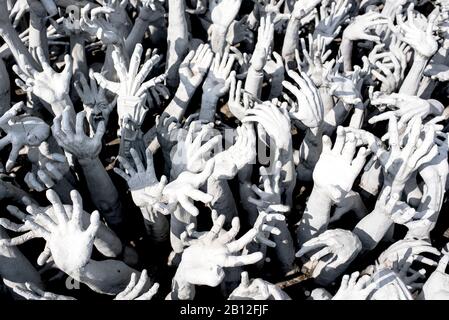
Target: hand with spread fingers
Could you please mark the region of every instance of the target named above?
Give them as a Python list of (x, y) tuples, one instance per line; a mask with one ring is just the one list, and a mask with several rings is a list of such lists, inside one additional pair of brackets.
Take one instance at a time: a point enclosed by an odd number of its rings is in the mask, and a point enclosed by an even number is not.
[(306, 261), (303, 267), (319, 284), (326, 285), (332, 282), (347, 269), (350, 264), (358, 255), (362, 248), (360, 240), (350, 231), (339, 229), (328, 230), (303, 244), (300, 250), (296, 253), (296, 257), (300, 257), (307, 255)]
[(346, 133), (341, 126), (337, 130), (337, 137), (333, 146), (329, 137), (323, 135), (323, 148), (322, 153), (315, 167), (313, 174), (314, 186), (320, 189), (322, 193), (326, 195), (335, 202), (342, 200), (351, 189), (356, 178), (362, 170), (369, 152), (365, 147), (360, 148), (356, 155), (357, 146), (355, 136), (351, 133)]
[(181, 235), (185, 243), (189, 243), (189, 247), (185, 249), (182, 255), (182, 259), (178, 268), (175, 278), (179, 277), (191, 284), (198, 285), (205, 285), (214, 287), (220, 284), (223, 280), (225, 276), (224, 268), (234, 267), (253, 264), (264, 258), (262, 252), (256, 252), (246, 255), (240, 253), (246, 245), (253, 241), (259, 231), (253, 228), (238, 239), (235, 239), (240, 229), (239, 218), (234, 218), (230, 231), (223, 232), (222, 228), (225, 221), (225, 215), (215, 216), (213, 227), (210, 231), (202, 235), (197, 239), (188, 239), (188, 234)]
[(130, 281), (127, 287), (114, 298), (114, 300), (151, 300), (157, 292), (159, 287), (159, 283), (154, 283), (151, 288), (145, 291), (145, 287), (149, 281), (148, 275), (146, 270), (143, 270), (140, 275), (140, 276), (136, 283), (137, 273), (132, 273)]

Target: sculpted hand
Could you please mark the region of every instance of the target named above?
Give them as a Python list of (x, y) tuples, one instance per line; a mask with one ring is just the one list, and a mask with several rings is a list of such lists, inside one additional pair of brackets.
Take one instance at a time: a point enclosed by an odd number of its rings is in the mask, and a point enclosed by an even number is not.
[(352, 188), (354, 181), (364, 166), (368, 151), (363, 147), (359, 149), (356, 157), (354, 157), (356, 152), (356, 140), (354, 135), (350, 134), (346, 134), (342, 127), (337, 128), (337, 137), (335, 142), (333, 148), (329, 137), (323, 135), (323, 148), (322, 153), (316, 165), (313, 173), (314, 187), (318, 188), (336, 203), (340, 202)]
[(207, 180), (212, 174), (214, 166), (214, 159), (208, 161), (203, 171), (196, 174), (186, 171), (182, 172), (177, 178), (177, 179), (169, 183), (163, 190), (163, 195), (167, 200), (169, 205), (176, 205), (178, 204), (190, 214), (193, 216), (197, 216), (199, 212), (192, 202), (196, 201), (200, 201), (204, 203), (209, 203), (213, 198), (212, 196), (203, 192), (198, 190)]
[(266, 167), (260, 167), (260, 173), (261, 179), (263, 183), (263, 190), (259, 187), (253, 184), (251, 188), (257, 196), (257, 199), (249, 196), (248, 201), (253, 204), (256, 205), (259, 211), (274, 212), (284, 212), (289, 211), (288, 206), (282, 205), (281, 196), (280, 184), (281, 172), (282, 166), (281, 161), (277, 161), (274, 166), (273, 172), (268, 172)]
[(110, 7), (95, 7), (92, 3), (88, 3), (86, 6), (81, 9), (81, 13), (80, 26), (83, 31), (89, 34), (98, 38), (103, 44), (108, 45), (121, 45), (125, 42), (119, 31), (118, 25), (111, 22), (107, 17), (113, 13), (114, 9)]
[(411, 293), (408, 289), (402, 278), (395, 272), (389, 269), (385, 268), (381, 268), (372, 275), (373, 283), (377, 284), (376, 285), (376, 290), (371, 294), (370, 300), (413, 300), (413, 297)]
[[(46, 59), (42, 48), (38, 47), (36, 50), (36, 54), (42, 67), (42, 71), (37, 71), (27, 64), (26, 69), (22, 71), (16, 64), (13, 67), (14, 72), (18, 75), (20, 79), (16, 79), (16, 84), (23, 90), (27, 92), (31, 92), (38, 97), (44, 102), (52, 105), (56, 102), (63, 101), (67, 96), (70, 89), (70, 82), (72, 75), (72, 59), (69, 54), (64, 56), (65, 66), (61, 73), (58, 73), (53, 70)], [(21, 60), (25, 61), (23, 56), (21, 56)], [(24, 61), (21, 65), (26, 65)]]
[(299, 88), (287, 81), (283, 81), (283, 86), (296, 97), (296, 102), (292, 105), (289, 106), (289, 114), (291, 118), (301, 121), (306, 127), (311, 128), (319, 127), (323, 120), (324, 114), (324, 106), (319, 92), (315, 85), (309, 77), (309, 76), (304, 73), (300, 75), (293, 71), (289, 70), (288, 75), (295, 81)]
[(417, 20), (413, 8), (409, 8), (407, 16), (407, 20), (406, 23), (401, 15), (397, 15), (396, 18), (398, 23), (399, 31), (400, 40), (401, 40), (411, 46), (420, 57), (425, 58), (429, 58), (433, 56), (438, 49), (438, 44), (433, 34), (434, 25), (437, 15), (432, 13), (429, 17), (429, 19), (425, 25), (420, 25)]
[(208, 99), (215, 101), (219, 98), (226, 94), (229, 89), (230, 81), (230, 74), (235, 60), (235, 56), (229, 54), (229, 48), (227, 48), (222, 57), (220, 53), (216, 53), (213, 61), (205, 81), (203, 85), (203, 95), (207, 96), (207, 100)]
[(300, 257), (311, 251), (315, 251), (307, 260), (303, 267), (315, 278), (318, 283), (323, 285), (328, 284), (335, 280), (349, 265), (355, 258), (362, 249), (362, 245), (359, 239), (350, 231), (338, 229), (328, 230), (303, 244), (300, 250), (296, 253), (296, 257)]
[(324, 38), (327, 45), (331, 43), (333, 39), (337, 37), (341, 30), (342, 26), (341, 26), (348, 18), (348, 14), (352, 6), (352, 4), (347, 0), (339, 0), (332, 3), (330, 9), (322, 4), (320, 11), (319, 20), (317, 15), (316, 24), (313, 36), (315, 39), (319, 35)]
[[(161, 84), (165, 79), (165, 75), (161, 75), (146, 81), (145, 80), (153, 68), (160, 60), (160, 56), (156, 54), (151, 56), (139, 69), (143, 48), (141, 44), (137, 44), (132, 55), (128, 69), (126, 66), (125, 57), (116, 50), (111, 54), (114, 62), (114, 66), (117, 72), (120, 82), (115, 82), (108, 80), (102, 75), (94, 72), (94, 76), (100, 86), (118, 95), (117, 106), (117, 110), (119, 117), (119, 125), (123, 126), (124, 117), (128, 117), (136, 126), (141, 126), (148, 108), (144, 105), (148, 94), (148, 89)], [(141, 112), (135, 112), (139, 107), (143, 109)]]
[(232, 292), (228, 298), (228, 300), (292, 300), (289, 296), (277, 286), (266, 281), (260, 278), (254, 279), (249, 280), (248, 272), (241, 272), (241, 282), (239, 286)]
[[(424, 240), (408, 239), (404, 239), (398, 241), (393, 244), (383, 252), (381, 254), (377, 259), (377, 263), (383, 267), (392, 269), (396, 263), (400, 264), (406, 262), (416, 261), (431, 266), (435, 266), (438, 264), (433, 260), (422, 255), (425, 254), (431, 254), (439, 256), (440, 252), (436, 248), (432, 247), (429, 241)], [(413, 260), (408, 260), (411, 258)]]
[[(422, 165), (432, 160), (438, 154), (438, 149), (435, 143), (435, 132), (433, 128), (429, 126), (425, 127), (422, 132), (421, 120), (419, 116), (415, 116), (408, 124), (406, 129), (407, 135), (407, 142), (403, 140), (401, 144), (400, 142), (396, 117), (391, 115), (389, 122), (389, 137), (390, 151), (386, 151), (379, 154), (378, 158), (384, 169), (385, 174), (384, 176), (388, 183), (393, 186), (393, 192), (397, 193), (401, 192), (404, 185), (414, 172)], [(371, 124), (377, 120), (370, 119)], [(422, 133), (424, 137), (421, 138)]]
[(64, 206), (56, 193), (50, 189), (46, 193), (48, 199), (51, 203), (52, 216), (48, 213), (42, 211), (36, 213), (36, 206), (30, 206), (26, 208), (32, 215), (26, 215), (18, 210), (16, 207), (8, 206), (10, 213), (24, 220), (24, 224), (20, 226), (12, 223), (8, 221), (10, 226), (20, 232), (29, 231), (25, 234), (9, 241), (8, 245), (17, 245), (33, 238), (40, 237), (44, 238), (47, 243), (45, 250), (38, 258), (38, 265), (46, 261), (51, 254), (56, 265), (59, 269), (69, 274), (78, 274), (80, 270), (89, 262), (96, 233), (100, 225), (100, 217), (98, 211), (94, 211), (90, 217), (90, 225), (86, 228), (83, 227), (82, 217), (84, 213), (82, 205), (82, 199), (80, 195), (76, 190), (72, 190), (70, 194), (72, 200), (73, 206)]
[(207, 162), (213, 157), (213, 151), (222, 146), (220, 144), (222, 139), (221, 135), (214, 135), (212, 128), (213, 124), (204, 125), (199, 121), (193, 121), (190, 125), (185, 140), (180, 139), (178, 134), (178, 142), (175, 148), (176, 149), (171, 156), (172, 164), (173, 167), (177, 173), (187, 170), (193, 173), (197, 173), (203, 170)]
[(181, 239), (190, 246), (184, 250), (178, 270), (183, 279), (189, 283), (197, 285), (205, 285), (214, 287), (221, 283), (225, 276), (223, 268), (227, 268), (245, 265), (254, 264), (263, 258), (262, 252), (257, 252), (246, 255), (240, 253), (245, 246), (252, 241), (258, 232), (256, 229), (251, 229), (236, 241), (235, 238), (240, 229), (239, 219), (236, 216), (232, 221), (232, 226), (230, 230), (226, 232), (222, 232), (222, 228), (225, 221), (225, 216), (221, 215), (213, 218), (214, 224), (210, 231), (201, 236), (197, 239), (188, 239), (186, 231), (181, 235)]
[[(402, 69), (401, 63), (396, 55), (391, 52), (384, 52), (382, 53), (377, 53), (372, 56), (372, 53), (370, 53), (369, 59), (372, 64), (372, 69), (371, 71), (374, 77), (381, 82), (381, 91), (387, 93), (392, 93), (398, 89), (403, 80), (403, 73), (406, 71)], [(375, 46), (378, 48), (384, 46), (383, 44)], [(381, 59), (378, 57), (382, 57)]]
[(332, 50), (326, 50), (326, 39), (319, 34), (315, 39), (309, 32), (308, 39), (308, 47), (303, 37), (300, 40), (302, 51), (302, 58), (300, 57), (299, 50), (295, 49), (295, 57), (298, 69), (307, 74), (318, 88), (328, 83), (330, 74), (335, 63), (335, 59), (327, 61), (332, 53)]
[(349, 75), (343, 75), (338, 73), (332, 76), (330, 81), (331, 85), (329, 92), (331, 94), (342, 100), (346, 104), (351, 105), (355, 105), (362, 102), (361, 88), (363, 81), (360, 76), (360, 69), (355, 68), (354, 72)]
[(147, 286), (150, 281), (147, 274), (147, 271), (144, 269), (141, 274), (136, 284), (136, 277), (137, 279), (136, 273), (132, 273), (130, 281), (126, 288), (115, 297), (114, 300), (151, 300), (157, 292), (159, 287), (159, 283), (154, 283), (149, 290), (145, 291), (145, 287)]
[(72, 127), (70, 123), (70, 118), (71, 116), (70, 111), (67, 107), (61, 116), (55, 117), (52, 129), (53, 134), (58, 144), (68, 152), (74, 155), (78, 160), (95, 159), (98, 157), (102, 147), (102, 138), (105, 132), (105, 125), (103, 121), (98, 124), (97, 131), (90, 137), (84, 132), (84, 123), (86, 116), (86, 112), (84, 111), (79, 112), (76, 116), (76, 121), (75, 128)]
[(253, 126), (250, 124), (244, 124), (237, 128), (237, 137), (235, 143), (228, 149), (214, 156), (215, 163), (213, 175), (216, 179), (233, 179), (237, 173), (248, 164), (251, 164), (255, 162), (257, 154), (256, 149), (256, 137)]
[(389, 19), (381, 14), (376, 12), (370, 11), (370, 12), (357, 16), (348, 26), (343, 33), (343, 38), (351, 41), (364, 40), (375, 42), (380, 42), (380, 36), (374, 35), (372, 31), (379, 25), (384, 25), (389, 23)]
[(19, 152), (24, 146), (35, 147), (39, 146), (42, 142), (48, 138), (49, 134), (49, 126), (44, 121), (39, 118), (30, 116), (22, 115), (17, 116), (18, 112), (22, 109), (24, 103), (17, 103), (0, 118), (0, 126), (6, 133), (6, 135), (0, 139), (0, 150), (2, 150), (6, 145), (11, 144), (12, 147), (5, 167), (7, 172), (12, 170), (19, 155)]
[(424, 268), (417, 271), (412, 268), (412, 265), (414, 261), (414, 257), (412, 256), (407, 257), (409, 258), (398, 261), (394, 261), (392, 270), (396, 273), (396, 275), (400, 278), (407, 288), (411, 293), (423, 287), (423, 283), (416, 281), (420, 279), (425, 279), (426, 271)]
[[(163, 5), (163, 1), (157, 0), (143, 0), (139, 2), (141, 3), (139, 17), (145, 21), (152, 23), (161, 19), (163, 19), (165, 14), (166, 14), (165, 9)], [(199, 1), (196, 3), (201, 4), (202, 2), (203, 1)]]
[(22, 17), (28, 12), (30, 8), (28, 2), (25, 0), (19, 0), (14, 3), (14, 4), (9, 14), (10, 19), (12, 20), (13, 26), (15, 28), (17, 27), (20, 22)]
[(449, 256), (446, 252), (441, 258), (438, 264), (437, 268), (430, 276), (423, 286), (422, 295), (425, 300), (445, 300), (449, 298), (449, 291), (448, 287), (449, 279), (449, 275), (445, 272), (449, 261)]
[(242, 0), (209, 0), (209, 9), (211, 16), (212, 23), (217, 26), (226, 30), (227, 30), (231, 23), (235, 18), (240, 8)]
[(47, 153), (48, 150), (44, 148), (29, 148), (28, 158), (32, 164), (32, 170), (25, 175), (24, 181), (30, 189), (40, 192), (52, 187), (62, 179), (63, 179), (65, 174), (69, 171), (70, 167), (65, 156), (59, 153)]
[(14, 283), (6, 279), (2, 279), (4, 283), (13, 290), (13, 292), (27, 300), (76, 300), (75, 298), (44, 291), (38, 287), (34, 284), (29, 282), (23, 283)]
[[(149, 148), (146, 149), (146, 170), (136, 150), (132, 149), (130, 151), (135, 164), (135, 168), (124, 158), (118, 155), (118, 159), (124, 167), (127, 173), (118, 168), (114, 168), (114, 172), (121, 176), (127, 183), (131, 193), (134, 203), (139, 207), (149, 207), (164, 214), (170, 213), (165, 205), (161, 202), (162, 192), (167, 183), (167, 179), (164, 175), (158, 182), (154, 169), (153, 156)], [(150, 217), (144, 217), (151, 221)]]
[(251, 66), (257, 71), (262, 71), (266, 63), (268, 57), (271, 52), (274, 34), (274, 25), (272, 21), (270, 16), (266, 17), (262, 17), (260, 23), (258, 30), (258, 34), (256, 46), (254, 50), (253, 54), (251, 58)]
[(242, 121), (250, 107), (250, 103), (249, 99), (247, 95), (243, 93), (243, 98), (242, 95), (242, 81), (240, 80), (237, 81), (235, 75), (231, 73), (230, 78), (230, 85), (228, 105), (230, 111), (238, 120)]
[(254, 108), (247, 111), (247, 116), (243, 119), (243, 123), (256, 122), (262, 126), (275, 144), (276, 148), (283, 151), (287, 151), (291, 150), (291, 131), (290, 133), (291, 124), (290, 119), (286, 110), (282, 108), (281, 109), (270, 102), (262, 104), (257, 104)]
[(194, 92), (203, 80), (211, 64), (213, 57), (213, 53), (208, 44), (202, 44), (194, 51), (190, 51), (184, 59), (180, 65), (179, 70), (180, 82), (186, 87), (188, 92)]
[(245, 15), (243, 18), (237, 21), (233, 21), (229, 27), (226, 36), (226, 40), (229, 45), (235, 45), (242, 42), (246, 42), (253, 43), (254, 39), (253, 31), (249, 27), (247, 21), (249, 15)]
[(376, 289), (377, 283), (371, 281), (371, 276), (367, 275), (360, 276), (360, 272), (355, 272), (350, 275), (345, 275), (342, 277), (341, 284), (339, 289), (332, 299), (333, 300), (366, 300)]
[(156, 116), (156, 121), (157, 137), (158, 141), (161, 146), (162, 150), (168, 154), (169, 154), (173, 147), (177, 144), (178, 130), (180, 130), (180, 125), (176, 118), (172, 117), (167, 114), (163, 114), (160, 116)]

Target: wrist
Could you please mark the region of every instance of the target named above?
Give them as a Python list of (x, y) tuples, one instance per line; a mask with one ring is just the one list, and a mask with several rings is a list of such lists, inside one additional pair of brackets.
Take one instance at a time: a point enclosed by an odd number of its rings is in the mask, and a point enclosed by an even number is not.
[(57, 98), (53, 101), (47, 101), (51, 106), (53, 112), (56, 116), (61, 115), (64, 110), (67, 106), (72, 106), (72, 102), (68, 94), (65, 94), (60, 97), (55, 97)]
[(329, 223), (330, 219), (330, 213), (332, 202), (330, 198), (326, 195), (325, 190), (315, 185), (312, 190), (312, 192), (307, 202), (305, 210), (302, 218), (298, 227), (297, 234), (298, 239), (299, 243), (304, 243), (312, 238), (317, 235), (325, 231)]
[[(220, 25), (218, 24), (212, 24), (211, 31), (211, 35), (214, 36), (221, 36), (225, 39), (229, 26)], [(231, 21), (231, 23), (230, 26), (232, 23)]]
[(207, 94), (203, 94), (201, 104), (199, 119), (204, 120), (212, 123), (215, 117), (216, 108), (218, 100), (218, 97), (211, 94), (211, 95)]
[(82, 168), (82, 169), (86, 169), (98, 166), (98, 165), (102, 165), (100, 160), (97, 155), (93, 157), (79, 158), (78, 157), (78, 162)]
[(279, 153), (279, 157), (282, 163), (286, 163), (285, 162), (290, 160), (293, 159), (293, 149), (291, 141), (291, 139), (289, 139), (290, 141), (286, 144), (278, 147)]
[(218, 101), (219, 97), (212, 93), (203, 93), (202, 98), (202, 104), (204, 103), (209, 106), (214, 105), (216, 105)]
[(138, 23), (147, 24), (147, 25), (154, 21), (158, 20), (158, 18), (157, 14), (154, 14), (157, 12), (153, 12), (149, 10), (144, 10), (146, 9), (142, 10), (136, 19), (136, 21), (135, 25)]
[(431, 56), (433, 56), (433, 54), (430, 56), (423, 55), (423, 54), (415, 50), (414, 61), (419, 63), (427, 65), (428, 62)]
[(212, 51), (216, 53), (218, 52), (222, 52), (224, 49), (226, 42), (226, 36), (228, 28), (224, 26), (220, 25), (212, 25), (211, 30), (210, 40)]
[(439, 116), (443, 114), (444, 109), (444, 105), (440, 102), (437, 100), (433, 99), (429, 99), (428, 101), (430, 105), (430, 113), (436, 116)]
[(342, 36), (342, 40), (341, 45), (343, 47), (351, 47), (352, 49), (352, 42), (356, 39), (352, 39), (348, 32), (343, 32)]
[(186, 271), (181, 261), (173, 279), (172, 298), (179, 300), (192, 300), (195, 295), (195, 286), (187, 281), (185, 278), (184, 273), (189, 271)]
[(183, 83), (181, 80), (175, 94), (175, 98), (187, 104), (193, 96), (197, 88), (197, 86), (193, 86), (189, 84)]
[(397, 9), (397, 5), (395, 4), (396, 0), (392, 1), (391, 0), (387, 0), (384, 5), (384, 7), (382, 10), (382, 15), (393, 18), (395, 16)]

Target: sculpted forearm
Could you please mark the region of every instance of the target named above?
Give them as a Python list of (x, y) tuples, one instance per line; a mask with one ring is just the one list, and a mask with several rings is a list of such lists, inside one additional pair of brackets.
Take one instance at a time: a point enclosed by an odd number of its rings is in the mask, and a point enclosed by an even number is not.
[[(92, 290), (98, 293), (110, 295), (116, 295), (124, 290), (128, 284), (131, 277), (132, 273), (136, 273), (137, 277), (141, 273), (130, 267), (123, 262), (118, 260), (108, 260), (100, 261), (90, 260), (87, 265), (83, 268), (79, 274), (70, 274), (74, 279), (88, 286)], [(147, 289), (149, 289), (149, 285)]]
[(118, 193), (112, 181), (103, 166), (99, 158), (91, 160), (79, 160), (81, 166), (90, 192), (92, 201), (104, 216), (109, 225), (114, 229), (118, 228), (122, 225), (123, 221), (121, 206)]
[(168, 20), (167, 39), (168, 43), (167, 62), (166, 68), (167, 76), (167, 86), (174, 88), (178, 85), (179, 80), (178, 71), (179, 66), (187, 53), (189, 46), (189, 36), (185, 14), (185, 0), (171, 0), (167, 2), (169, 7)]
[(417, 54), (415, 54), (415, 58), (413, 64), (402, 85), (399, 91), (399, 93), (411, 95), (415, 95), (418, 93), (419, 85), (423, 75), (423, 73), (427, 65), (428, 59), (423, 57), (421, 57)]

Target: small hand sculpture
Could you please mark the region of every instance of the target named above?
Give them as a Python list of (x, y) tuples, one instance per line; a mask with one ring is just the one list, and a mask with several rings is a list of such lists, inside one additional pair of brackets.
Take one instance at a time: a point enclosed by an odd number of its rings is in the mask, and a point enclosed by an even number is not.
[(235, 143), (228, 149), (215, 155), (214, 157), (215, 161), (213, 176), (217, 179), (231, 179), (242, 169), (247, 165), (255, 162), (257, 154), (256, 149), (256, 135), (253, 126), (247, 123), (237, 128), (237, 137)]
[(289, 107), (289, 115), (294, 119), (301, 121), (306, 127), (313, 128), (319, 127), (324, 117), (324, 109), (322, 100), (318, 90), (310, 78), (305, 74), (300, 75), (293, 71), (288, 71), (288, 75), (294, 80), (299, 87), (299, 89), (287, 81), (283, 81), (283, 86), (293, 94), (296, 98), (295, 104)]
[(375, 42), (380, 42), (380, 37), (369, 32), (370, 30), (374, 30), (377, 26), (387, 24), (389, 23), (389, 19), (376, 12), (371, 11), (364, 14), (356, 17), (348, 26), (343, 33), (343, 38), (347, 39), (351, 41), (361, 40), (365, 40)]
[(296, 253), (296, 257), (300, 257), (313, 250), (319, 249), (308, 258), (304, 267), (319, 284), (325, 285), (330, 283), (336, 279), (349, 265), (355, 258), (361, 250), (362, 246), (360, 240), (350, 231), (338, 229), (328, 230), (303, 244), (300, 250)]
[(207, 98), (205, 99), (209, 100), (209, 99), (214, 101), (226, 94), (229, 89), (230, 80), (230, 76), (231, 70), (235, 60), (235, 57), (229, 53), (229, 49), (226, 49), (222, 57), (220, 53), (216, 53), (214, 59), (210, 68), (207, 76), (203, 85), (203, 93)]
[(115, 297), (114, 300), (151, 300), (157, 292), (159, 287), (159, 283), (154, 283), (151, 288), (146, 291), (145, 292), (145, 288), (149, 281), (146, 269), (141, 272), (141, 274), (136, 284), (136, 273), (132, 273), (130, 281), (126, 288)]
[(42, 142), (48, 138), (50, 132), (49, 127), (44, 121), (39, 118), (25, 115), (17, 115), (23, 107), (23, 103), (17, 103), (0, 118), (0, 128), (7, 133), (6, 135), (0, 139), (0, 150), (4, 148), (6, 145), (11, 144), (12, 146), (6, 165), (6, 170), (9, 171), (13, 168), (19, 155), (19, 151), (25, 146), (35, 147), (39, 146)]
[(183, 279), (192, 284), (199, 285), (206, 285), (214, 287), (221, 283), (225, 275), (223, 268), (254, 264), (263, 258), (263, 254), (260, 251), (245, 255), (237, 255), (243, 248), (254, 239), (258, 232), (255, 228), (250, 230), (237, 240), (235, 238), (240, 229), (240, 225), (238, 217), (233, 219), (232, 227), (228, 232), (220, 233), (225, 220), (224, 214), (214, 218), (214, 224), (210, 231), (203, 235), (198, 239), (187, 239), (187, 233), (181, 236), (184, 241), (191, 245), (184, 250), (178, 270), (182, 275)]
[(350, 134), (346, 134), (342, 127), (337, 128), (337, 137), (335, 142), (333, 148), (329, 137), (323, 135), (323, 148), (322, 153), (315, 167), (313, 174), (313, 179), (316, 187), (320, 189), (325, 194), (333, 201), (338, 203), (352, 188), (354, 181), (362, 169), (369, 151), (365, 147), (360, 148), (356, 157), (356, 140), (354, 135)]
[(47, 198), (52, 203), (52, 208), (53, 218), (44, 212), (35, 212), (35, 207), (26, 207), (33, 215), (26, 215), (18, 210), (16, 207), (8, 206), (10, 213), (22, 218), (26, 222), (21, 226), (13, 224), (9, 224), (20, 232), (29, 231), (18, 238), (9, 241), (8, 245), (16, 245), (24, 242), (32, 238), (41, 237), (45, 239), (47, 243), (46, 248), (37, 261), (46, 261), (51, 253), (56, 266), (60, 269), (69, 274), (77, 274), (89, 261), (91, 256), (94, 239), (100, 224), (100, 219), (98, 211), (94, 211), (91, 215), (90, 220), (90, 224), (87, 228), (83, 228), (82, 218), (83, 214), (82, 199), (79, 193), (75, 190), (71, 191), (70, 195), (73, 203), (73, 207), (64, 206), (56, 193), (51, 189), (46, 192)]
[(351, 2), (347, 0), (340, 0), (331, 3), (330, 11), (328, 10), (329, 8), (325, 6), (321, 6), (320, 14), (320, 18), (317, 22), (314, 32), (314, 39), (319, 35), (326, 39), (326, 44), (330, 44), (338, 35), (342, 29), (342, 25), (348, 17), (348, 14), (352, 6)]
[(262, 126), (270, 137), (275, 143), (276, 148), (282, 151), (289, 151), (291, 148), (291, 135), (290, 131), (291, 125), (287, 110), (284, 108), (279, 108), (272, 103), (268, 102), (263, 104), (257, 104), (254, 108), (247, 111), (247, 116), (243, 119), (243, 123), (256, 122)]
[(378, 284), (375, 282), (371, 282), (371, 276), (367, 275), (360, 276), (360, 272), (355, 272), (350, 275), (344, 275), (342, 278), (340, 287), (337, 292), (333, 297), (332, 300), (365, 300), (375, 291)]
[(445, 272), (449, 261), (449, 256), (446, 252), (441, 258), (438, 264), (437, 268), (430, 276), (423, 286), (422, 295), (424, 299), (429, 300), (444, 300), (448, 299), (449, 295), (448, 284), (449, 279), (449, 275)]
[(58, 73), (53, 70), (46, 59), (42, 48), (38, 47), (35, 52), (42, 67), (42, 71), (35, 70), (30, 66), (26, 64), (23, 56), (21, 56), (22, 63), (19, 65), (27, 65), (26, 70), (21, 70), (16, 64), (13, 67), (14, 72), (18, 75), (20, 79), (16, 79), (16, 83), (20, 88), (26, 92), (31, 92), (45, 102), (51, 105), (64, 100), (69, 91), (72, 74), (72, 59), (70, 55), (65, 55), (64, 58), (65, 66), (61, 73)]
[(178, 204), (190, 214), (193, 216), (197, 216), (199, 212), (197, 208), (194, 206), (193, 201), (200, 201), (204, 203), (209, 203), (213, 198), (212, 196), (197, 189), (202, 186), (212, 174), (214, 166), (214, 159), (208, 161), (203, 171), (195, 174), (188, 171), (183, 172), (173, 181), (166, 186), (163, 191), (163, 195), (167, 200), (170, 205)]
[(392, 114), (398, 118), (398, 129), (403, 130), (411, 119), (418, 115), (423, 121), (429, 114), (440, 115), (443, 110), (443, 105), (439, 102), (435, 100), (427, 100), (414, 96), (398, 93), (386, 94), (380, 93), (373, 93), (373, 97), (371, 104), (376, 106), (383, 105), (396, 108), (395, 110), (382, 113), (381, 115), (373, 117), (370, 123), (374, 123), (378, 121), (388, 120)]
[(70, 109), (66, 108), (61, 116), (55, 117), (52, 131), (54, 136), (60, 146), (75, 156), (79, 160), (92, 159), (96, 159), (101, 151), (102, 143), (102, 138), (105, 132), (105, 125), (102, 120), (98, 125), (97, 130), (91, 138), (84, 132), (84, 123), (86, 116), (86, 112), (84, 111), (79, 112), (76, 116), (76, 123), (74, 128), (70, 125), (71, 117)]
[(30, 189), (40, 192), (52, 187), (64, 178), (64, 176), (70, 169), (65, 156), (59, 153), (47, 153), (46, 148), (35, 148), (29, 148), (28, 158), (33, 165), (32, 171), (28, 172), (24, 177), (24, 181)]
[(209, 10), (211, 15), (211, 19), (214, 25), (218, 26), (226, 30), (235, 18), (240, 8), (242, 0), (209, 0)]
[[(127, 68), (124, 56), (116, 50), (111, 54), (114, 61), (114, 66), (117, 72), (120, 82), (114, 82), (107, 79), (99, 73), (94, 73), (94, 76), (100, 86), (118, 95), (117, 105), (117, 109), (119, 117), (119, 125), (123, 126), (124, 117), (128, 117), (137, 126), (141, 125), (148, 109), (144, 105), (148, 94), (147, 90), (154, 86), (159, 85), (165, 80), (165, 75), (158, 76), (147, 81), (145, 80), (153, 68), (160, 60), (160, 56), (156, 54), (146, 61), (139, 70), (140, 61), (143, 52), (143, 48), (141, 44), (137, 44), (130, 60), (129, 67)], [(144, 110), (136, 112), (139, 107)]]
[(91, 35), (96, 37), (100, 40), (106, 45), (110, 45), (114, 44), (119, 45), (124, 43), (124, 39), (120, 35), (118, 26), (108, 20), (106, 17), (114, 12), (114, 9), (110, 7), (95, 7), (92, 3), (88, 3), (86, 6), (81, 9), (81, 13), (80, 26), (83, 31)]
[(239, 286), (232, 292), (228, 298), (228, 300), (291, 300), (291, 298), (283, 291), (278, 287), (264, 280), (259, 278), (255, 279), (249, 279), (248, 272), (241, 272), (241, 282)]
[(202, 44), (194, 51), (190, 51), (179, 66), (179, 70), (180, 82), (186, 87), (187, 91), (192, 92), (197, 88), (202, 81), (208, 70), (210, 66), (213, 59), (213, 54), (208, 44)]
[[(130, 151), (135, 164), (135, 168), (124, 158), (119, 155), (118, 159), (122, 164), (127, 172), (127, 173), (118, 168), (114, 168), (114, 172), (121, 176), (127, 183), (131, 192), (132, 197), (135, 204), (140, 207), (148, 207), (156, 211), (166, 214), (170, 213), (165, 205), (161, 201), (163, 190), (167, 184), (167, 178), (163, 175), (159, 182), (155, 173), (153, 160), (153, 156), (148, 147), (146, 153), (146, 170), (136, 150), (132, 149)], [(147, 217), (151, 221), (155, 219)]]
[(212, 152), (217, 150), (222, 139), (221, 135), (216, 135), (210, 138), (213, 134), (212, 128), (212, 124), (203, 125), (199, 120), (190, 123), (188, 131), (184, 141), (178, 138), (178, 142), (172, 155), (172, 166), (176, 168), (176, 171), (181, 172), (185, 169), (193, 173), (197, 173), (203, 170), (206, 164), (212, 157)]
[(406, 23), (401, 15), (397, 15), (397, 20), (399, 28), (400, 35), (402, 35), (401, 40), (411, 46), (419, 56), (427, 59), (432, 57), (438, 49), (438, 44), (433, 34), (434, 25), (437, 15), (435, 14), (430, 15), (426, 25), (421, 27), (418, 23), (414, 10), (409, 8), (407, 16), (407, 20)]
[(436, 248), (432, 247), (430, 243), (425, 240), (407, 239), (403, 239), (398, 241), (393, 244), (382, 253), (378, 258), (378, 264), (387, 268), (393, 268), (394, 264), (398, 262), (405, 261), (410, 257), (415, 261), (418, 261), (427, 265), (434, 266), (438, 264), (433, 260), (422, 255), (425, 253), (427, 253), (439, 256), (440, 252)]
[(280, 182), (282, 165), (279, 159), (275, 164), (272, 172), (268, 172), (266, 167), (260, 167), (260, 174), (263, 184), (263, 190), (256, 185), (252, 185), (251, 188), (254, 192), (258, 199), (251, 197), (247, 200), (257, 206), (260, 211), (277, 212), (287, 211), (290, 209), (287, 207), (282, 205), (281, 197)]
[(4, 278), (4, 283), (13, 290), (13, 292), (27, 300), (76, 300), (75, 298), (68, 296), (61, 295), (45, 291), (36, 286), (35, 284), (27, 282), (25, 283), (14, 283)]

